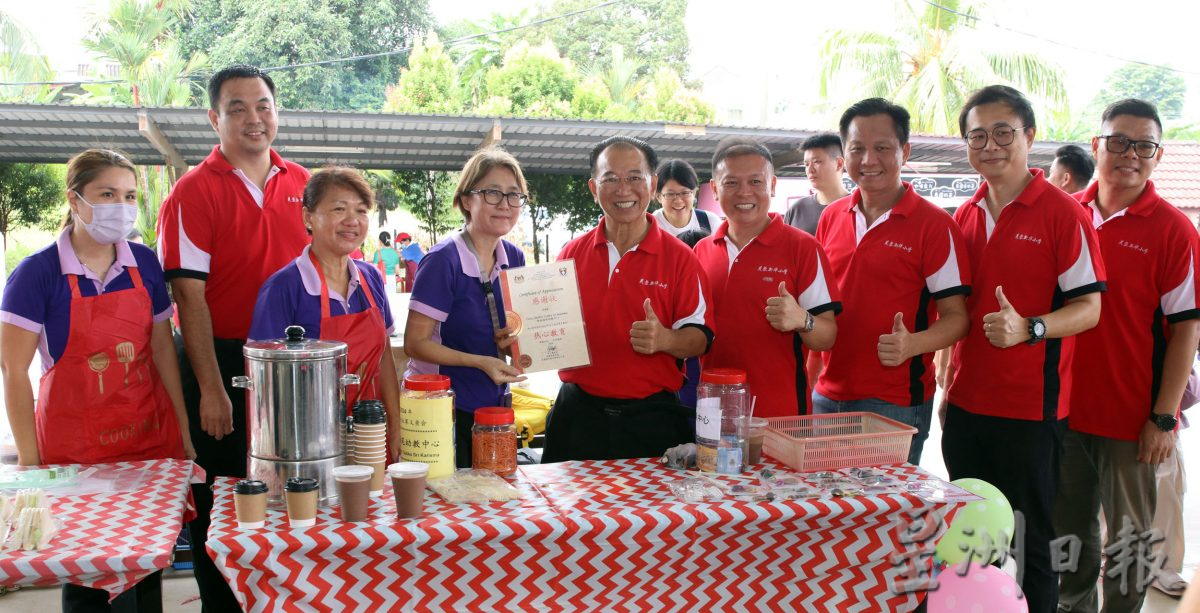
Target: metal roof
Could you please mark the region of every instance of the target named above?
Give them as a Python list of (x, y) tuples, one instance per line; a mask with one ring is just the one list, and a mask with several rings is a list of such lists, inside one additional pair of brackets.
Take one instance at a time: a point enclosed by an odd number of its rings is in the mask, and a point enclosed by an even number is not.
[[(651, 144), (662, 158), (681, 158), (692, 164), (703, 177), (710, 174), (710, 157), (719, 140), (730, 135), (747, 136), (767, 146), (777, 157), (777, 172), (782, 176), (802, 176), (798, 144), (818, 131), (742, 127), (677, 125), (658, 122), (618, 122), (563, 119), (540, 119), (281, 110), (275, 148), (283, 157), (310, 168), (336, 162), (363, 168), (457, 170), (480, 144), (498, 142), (519, 159), (529, 173), (587, 174), (590, 146), (606, 137), (619, 134), (639, 138)], [(0, 161), (64, 163), (75, 153), (89, 147), (115, 147), (125, 152), (138, 164), (196, 165), (205, 158), (218, 140), (208, 121), (206, 108), (149, 108), (0, 104)], [(919, 173), (975, 175), (968, 165), (965, 144), (960, 138), (913, 135), (910, 168)], [(1030, 166), (1048, 167), (1058, 144), (1038, 142), (1031, 153)]]

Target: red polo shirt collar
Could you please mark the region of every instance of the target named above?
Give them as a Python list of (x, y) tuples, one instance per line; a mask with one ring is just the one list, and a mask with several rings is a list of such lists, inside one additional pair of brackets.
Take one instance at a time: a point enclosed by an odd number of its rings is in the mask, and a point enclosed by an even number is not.
[[(235, 169), (229, 162), (222, 153), (218, 143), (213, 149), (209, 156), (206, 158), (206, 162), (212, 167), (214, 171), (222, 173), (232, 173)], [(271, 165), (279, 169), (279, 172), (284, 173), (288, 172), (288, 166), (273, 148), (269, 150), (270, 161)]]
[[(1157, 194), (1152, 180), (1148, 180), (1141, 194), (1130, 206), (1125, 209), (1126, 213), (1145, 217), (1150, 215), (1158, 205), (1161, 200)], [(1099, 188), (1099, 181), (1090, 184), (1081, 197), (1080, 201), (1085, 207), (1096, 201)]]
[[(646, 213), (645, 218), (649, 226), (647, 233), (636, 246), (637, 250), (652, 254), (660, 252), (664, 233), (649, 213)], [(590, 240), (590, 248), (607, 248), (608, 242), (606, 234), (606, 217), (602, 217)]]

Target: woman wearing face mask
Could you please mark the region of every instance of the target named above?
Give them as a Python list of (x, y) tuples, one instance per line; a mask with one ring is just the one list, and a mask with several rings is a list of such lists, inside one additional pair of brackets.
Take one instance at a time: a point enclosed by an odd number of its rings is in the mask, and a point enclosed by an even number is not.
[[(70, 212), (58, 240), (22, 261), (11, 275), (0, 303), (0, 366), (3, 372), (7, 411), (22, 465), (81, 463), (88, 464), (163, 458), (194, 458), (169, 323), (172, 308), (158, 261), (152, 249), (125, 240), (137, 217), (136, 170), (127, 157), (110, 150), (90, 149), (77, 155), (68, 162), (66, 181)], [(63, 609), (68, 611), (108, 604), (106, 591), (67, 585), (63, 591)], [(27, 373), (35, 352), (40, 355), (43, 371), (36, 403)], [(160, 577), (157, 573), (117, 598), (134, 599)]]

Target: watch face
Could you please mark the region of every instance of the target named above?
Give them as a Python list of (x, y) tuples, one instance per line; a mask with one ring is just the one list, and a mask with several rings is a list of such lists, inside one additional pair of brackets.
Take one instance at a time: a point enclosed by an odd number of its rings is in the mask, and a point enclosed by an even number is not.
[(1040, 337), (1045, 336), (1045, 332), (1046, 330), (1044, 322), (1040, 321), (1035, 322), (1033, 327), (1035, 336)]

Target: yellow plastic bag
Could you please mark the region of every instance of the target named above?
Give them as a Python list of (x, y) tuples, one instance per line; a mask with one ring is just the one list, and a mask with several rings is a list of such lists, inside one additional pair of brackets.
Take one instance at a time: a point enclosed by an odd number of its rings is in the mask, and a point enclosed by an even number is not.
[(522, 447), (529, 447), (535, 436), (545, 431), (547, 417), (553, 402), (552, 398), (523, 389), (514, 386), (510, 388), (516, 428), (522, 442)]

